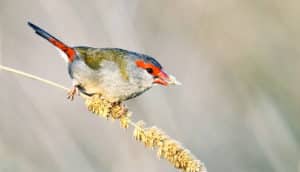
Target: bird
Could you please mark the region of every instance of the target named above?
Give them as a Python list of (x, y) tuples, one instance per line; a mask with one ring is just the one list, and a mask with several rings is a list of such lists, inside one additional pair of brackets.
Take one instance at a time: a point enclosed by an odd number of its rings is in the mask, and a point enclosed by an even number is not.
[(53, 36), (43, 29), (36, 25), (28, 21), (28, 25), (35, 31), (35, 33), (45, 39), (57, 48), (66, 62), (68, 67), (68, 73), (72, 81), (72, 87), (68, 93), (67, 99), (73, 100), (75, 95), (81, 93), (85, 95), (90, 96), (97, 94), (101, 95), (101, 97), (112, 102), (119, 102), (128, 100), (137, 97), (151, 88), (155, 85), (161, 85), (165, 86), (174, 85), (181, 85), (181, 83), (173, 76), (165, 72), (161, 64), (154, 58), (148, 55), (119, 48), (97, 48), (86, 46), (69, 46)]

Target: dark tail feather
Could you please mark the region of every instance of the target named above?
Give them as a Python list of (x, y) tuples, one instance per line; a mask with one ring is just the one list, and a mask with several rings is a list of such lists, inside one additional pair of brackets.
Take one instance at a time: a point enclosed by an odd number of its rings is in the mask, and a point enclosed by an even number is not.
[(57, 40), (56, 38), (48, 33), (42, 29), (35, 25), (30, 22), (28, 22), (28, 24), (33, 30), (34, 28), (35, 33), (36, 33), (47, 40), (50, 40), (48, 39), (53, 38)]
[(61, 41), (56, 38), (48, 33), (46, 31), (35, 25), (30, 22), (28, 22), (28, 24), (35, 32), (35, 33), (44, 38), (54, 45), (55, 46), (63, 51), (63, 52), (67, 54), (70, 63), (71, 62), (74, 60), (76, 54), (74, 49), (68, 46)]

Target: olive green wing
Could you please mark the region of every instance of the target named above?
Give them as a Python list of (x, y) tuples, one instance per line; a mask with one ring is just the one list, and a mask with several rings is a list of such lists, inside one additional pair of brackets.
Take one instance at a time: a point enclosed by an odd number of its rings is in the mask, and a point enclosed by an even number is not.
[(127, 62), (125, 58), (123, 58), (127, 55), (127, 51), (125, 50), (113, 48), (102, 48), (80, 47), (76, 47), (74, 48), (78, 53), (80, 58), (84, 61), (87, 66), (94, 70), (99, 70), (101, 67), (101, 63), (105, 60), (115, 62), (118, 66), (120, 70), (121, 74), (124, 79), (128, 80), (127, 66)]

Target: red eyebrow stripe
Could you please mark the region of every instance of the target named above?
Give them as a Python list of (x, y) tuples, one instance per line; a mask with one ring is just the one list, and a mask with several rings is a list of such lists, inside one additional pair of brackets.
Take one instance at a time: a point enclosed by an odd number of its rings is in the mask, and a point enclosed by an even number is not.
[(160, 72), (161, 71), (160, 68), (157, 67), (151, 63), (146, 63), (142, 60), (136, 60), (136, 63), (137, 67), (144, 68), (142, 69), (151, 68), (153, 71), (152, 75), (157, 76)]

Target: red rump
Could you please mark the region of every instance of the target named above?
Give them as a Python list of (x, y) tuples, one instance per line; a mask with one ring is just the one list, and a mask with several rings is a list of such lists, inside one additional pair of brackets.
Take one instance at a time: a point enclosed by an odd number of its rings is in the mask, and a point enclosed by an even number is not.
[(75, 50), (69, 47), (63, 43), (58, 40), (54, 38), (51, 37), (47, 40), (57, 47), (67, 54), (69, 61), (70, 62), (72, 62), (74, 60), (76, 52), (75, 54)]

